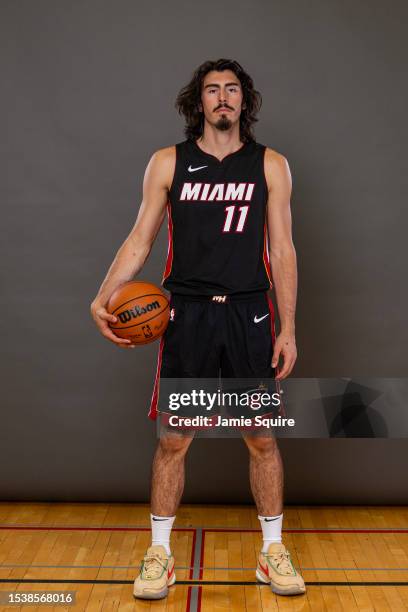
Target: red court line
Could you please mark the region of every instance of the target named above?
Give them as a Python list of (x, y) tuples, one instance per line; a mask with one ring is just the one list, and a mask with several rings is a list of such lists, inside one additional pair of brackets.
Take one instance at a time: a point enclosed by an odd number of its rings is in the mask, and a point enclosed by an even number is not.
[[(193, 579), (193, 569), (195, 553), (196, 539), (196, 529), (194, 529), (192, 547), (190, 562), (189, 580)], [(187, 593), (186, 612), (189, 612), (191, 599), (191, 591), (192, 587), (190, 586), (189, 585)]]
[[(151, 527), (119, 527), (75, 526), (48, 526), (0, 525), (0, 530), (45, 530), (49, 531), (66, 530), (70, 531), (75, 530), (100, 531), (150, 531)], [(282, 529), (282, 533), (301, 533), (305, 534), (310, 533), (404, 533), (408, 534), (408, 528), (373, 528), (367, 529), (363, 528), (359, 529), (347, 528), (322, 528), (318, 529), (310, 528), (289, 528), (287, 529)], [(206, 531), (211, 532), (246, 532), (261, 533), (261, 529), (251, 528), (202, 528), (203, 536)], [(196, 527), (184, 528), (180, 527), (178, 528), (173, 528), (172, 531), (182, 531), (180, 532), (191, 531), (196, 533)]]
[[(0, 526), (0, 530), (30, 530), (65, 531), (80, 530), (93, 531), (150, 531), (151, 527), (100, 527), (78, 526), (73, 527), (45, 526), (35, 526), (8, 525), (4, 526)], [(172, 531), (187, 532), (193, 532), (192, 550), (191, 551), (190, 564), (189, 579), (192, 579), (195, 552), (196, 538), (196, 528), (173, 528)], [(192, 587), (188, 586), (187, 603), (186, 611), (188, 612), (190, 605)], [(198, 610), (200, 610), (201, 602), (201, 587), (199, 587), (198, 604)]]
[[(283, 533), (332, 533), (404, 533), (408, 534), (408, 529), (282, 529)], [(242, 533), (242, 532), (249, 533), (261, 533), (260, 529), (221, 528), (202, 528), (202, 545), (200, 563), (200, 570), (199, 579), (201, 580), (203, 575), (205, 539), (206, 532), (218, 532), (223, 533), (227, 532)], [(200, 585), (198, 592), (198, 603), (197, 608), (199, 612), (201, 610), (202, 588)]]
[[(201, 580), (203, 576), (204, 564), (204, 553), (205, 539), (205, 535), (206, 529), (203, 529), (202, 531), (201, 546), (200, 557), (199, 580)], [(197, 607), (197, 611), (200, 612), (201, 608), (202, 596), (202, 586), (199, 586), (198, 588)]]
[(196, 539), (196, 529), (194, 529), (193, 539), (192, 546), (191, 556), (190, 560), (190, 564), (189, 579), (192, 579), (193, 577), (193, 570), (195, 553)]
[[(204, 568), (204, 558), (205, 540), (206, 532), (209, 531), (213, 531), (210, 529), (202, 529), (201, 550), (200, 560), (200, 564), (199, 579), (202, 580)], [(198, 590), (197, 606), (198, 612), (200, 612), (201, 608), (202, 596), (202, 586), (200, 586)]]
[[(319, 529), (297, 528), (291, 529), (282, 529), (282, 533), (301, 533), (305, 534), (310, 533), (378, 533), (403, 533), (408, 534), (408, 528), (403, 529), (389, 529), (385, 528), (379, 529), (349, 529), (335, 528)], [(205, 528), (203, 531), (203, 537), (205, 531), (210, 532), (238, 532), (236, 533), (246, 532), (261, 533), (260, 529), (221, 528), (220, 528)]]
[[(6, 526), (0, 526), (0, 530), (45, 530), (49, 531), (66, 530), (70, 531), (74, 530), (99, 531), (149, 531), (152, 529), (149, 527), (102, 527), (80, 526), (70, 527), (48, 526), (20, 526), (8, 525)], [(195, 535), (196, 528), (173, 528), (172, 531), (192, 531)]]
[(191, 591), (192, 587), (190, 586), (189, 585), (187, 593), (186, 608), (186, 612), (189, 612), (190, 608), (191, 600)]

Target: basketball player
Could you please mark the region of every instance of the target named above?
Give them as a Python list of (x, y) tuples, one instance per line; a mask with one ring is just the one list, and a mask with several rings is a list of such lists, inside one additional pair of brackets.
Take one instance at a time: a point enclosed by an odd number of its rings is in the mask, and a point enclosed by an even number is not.
[[(297, 285), (296, 256), (291, 234), (291, 176), (286, 158), (281, 154), (256, 142), (252, 130), (262, 99), (251, 78), (236, 61), (222, 60), (204, 62), (195, 72), (189, 84), (179, 92), (176, 105), (186, 122), (186, 141), (156, 151), (148, 163), (143, 184), (143, 199), (135, 225), (119, 250), (91, 307), (91, 312), (102, 334), (120, 347), (128, 348), (131, 342), (114, 336), (107, 323), (116, 319), (105, 310), (108, 299), (118, 285), (139, 273), (150, 252), (167, 210), (169, 233), (169, 248), (162, 284), (171, 294), (170, 305), (172, 316), (160, 343), (156, 378), (149, 416), (156, 420), (159, 377), (216, 377), (220, 374), (232, 378), (269, 377), (281, 380), (290, 374), (297, 356), (295, 340), (295, 309)], [(134, 597), (159, 600), (167, 595), (169, 586), (175, 583), (174, 559), (170, 547), (170, 534), (184, 487), (184, 459), (193, 436), (168, 435), (159, 438), (152, 469), (151, 512), (152, 542), (145, 555), (141, 571), (134, 584)], [(258, 581), (270, 584), (273, 592), (282, 595), (305, 593), (304, 581), (293, 565), (281, 537), (283, 513), (283, 469), (276, 438), (243, 435), (249, 451), (251, 487), (264, 537), (256, 571)], [(272, 304), (267, 294), (273, 279), (280, 320), (280, 334), (274, 339)]]

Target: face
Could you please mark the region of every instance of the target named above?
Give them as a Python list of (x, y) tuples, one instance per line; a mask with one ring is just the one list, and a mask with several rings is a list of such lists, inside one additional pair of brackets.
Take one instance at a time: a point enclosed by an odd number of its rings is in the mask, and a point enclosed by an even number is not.
[(234, 123), (238, 122), (243, 107), (243, 94), (241, 85), (237, 76), (230, 70), (222, 71), (210, 71), (204, 78), (202, 87), (200, 111), (204, 112), (206, 120), (220, 130), (226, 130), (231, 128)]

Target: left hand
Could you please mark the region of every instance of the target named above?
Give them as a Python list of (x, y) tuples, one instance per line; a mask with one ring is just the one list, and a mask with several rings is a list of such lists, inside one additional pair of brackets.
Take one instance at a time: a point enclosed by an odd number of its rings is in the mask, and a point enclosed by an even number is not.
[(283, 366), (275, 378), (277, 380), (281, 380), (285, 378), (289, 375), (293, 368), (297, 358), (297, 351), (295, 337), (294, 333), (292, 333), (281, 331), (275, 342), (273, 356), (271, 366), (277, 368), (281, 354), (283, 357)]

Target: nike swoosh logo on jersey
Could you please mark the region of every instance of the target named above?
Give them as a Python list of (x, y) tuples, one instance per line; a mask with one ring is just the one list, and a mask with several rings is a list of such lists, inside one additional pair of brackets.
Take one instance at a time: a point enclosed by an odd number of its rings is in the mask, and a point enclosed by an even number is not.
[(254, 321), (256, 323), (258, 323), (267, 317), (269, 313), (259, 318), (255, 314)]
[(208, 167), (207, 165), (194, 168), (190, 165), (189, 164), (188, 171), (190, 172), (194, 172), (205, 168)]

